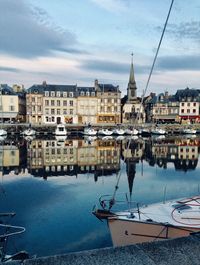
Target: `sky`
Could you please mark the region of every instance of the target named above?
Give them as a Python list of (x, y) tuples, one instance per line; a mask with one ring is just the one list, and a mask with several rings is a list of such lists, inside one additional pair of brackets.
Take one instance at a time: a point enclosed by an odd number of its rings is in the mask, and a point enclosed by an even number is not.
[[(80, 86), (93, 86), (96, 78), (101, 83), (108, 83), (119, 86), (122, 94), (126, 94), (131, 62), (131, 53), (133, 53), (134, 70), (138, 97), (144, 91), (169, 8), (171, 0), (57, 0), (0, 0), (0, 8), (1, 12), (0, 21), (0, 83), (15, 84), (23, 84), (27, 88), (34, 84), (41, 84), (44, 80), (49, 84), (76, 84)], [(165, 34), (161, 46), (147, 93), (168, 91), (173, 94), (177, 89), (192, 88), (200, 88), (200, 0), (175, 0)]]

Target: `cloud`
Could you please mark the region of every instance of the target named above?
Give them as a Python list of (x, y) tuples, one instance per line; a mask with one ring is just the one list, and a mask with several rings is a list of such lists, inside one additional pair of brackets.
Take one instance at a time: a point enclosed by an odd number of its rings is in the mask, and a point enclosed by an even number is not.
[(200, 69), (200, 55), (190, 55), (186, 56), (164, 56), (159, 58), (155, 67), (156, 68), (160, 70), (184, 70), (199, 71)]
[[(108, 73), (122, 74), (126, 74), (129, 73), (130, 69), (130, 64), (116, 62), (112, 61), (100, 60), (86, 60), (81, 63), (81, 68), (83, 67), (87, 69), (88, 70), (96, 72), (98, 71)], [(135, 71), (138, 73), (146, 73), (150, 69), (148, 66), (134, 65)]]
[(127, 10), (129, 6), (130, 0), (91, 0), (91, 1), (99, 6), (104, 9), (110, 12), (123, 12)]
[[(188, 39), (193, 40), (199, 41), (200, 39), (200, 21), (192, 21), (190, 22), (186, 22), (178, 24), (179, 25), (173, 24), (168, 24), (167, 29), (167, 33), (171, 34), (176, 40)], [(161, 27), (157, 27), (157, 28), (160, 32), (162, 29)]]
[(1, 67), (0, 65), (0, 73), (1, 71), (4, 72), (14, 72), (15, 73), (20, 72), (20, 70), (16, 68), (10, 67)]
[(48, 15), (45, 10), (36, 7), (32, 8), (29, 6), (25, 0), (16, 1), (10, 0), (0, 0), (0, 9), (3, 14), (0, 18), (0, 53), (13, 55), (17, 57), (30, 58), (38, 57), (42, 56), (46, 56), (50, 54), (55, 51), (63, 51), (71, 53), (71, 52), (76, 53), (75, 52), (79, 53), (80, 51), (74, 47), (78, 43), (75, 35), (69, 31), (56, 26), (53, 23)]

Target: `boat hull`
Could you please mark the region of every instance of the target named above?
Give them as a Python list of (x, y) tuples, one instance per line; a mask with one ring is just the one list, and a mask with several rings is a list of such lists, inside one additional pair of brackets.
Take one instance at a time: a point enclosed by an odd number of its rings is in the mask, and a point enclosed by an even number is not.
[(111, 218), (108, 218), (108, 222), (112, 239), (113, 245), (116, 246), (121, 246), (130, 245), (138, 243), (149, 242), (157, 240), (162, 240), (175, 238), (182, 237), (190, 235), (191, 232), (196, 232), (200, 230), (197, 228), (178, 227), (160, 223), (156, 223), (151, 221), (147, 222), (130, 220), (121, 220), (112, 216)]

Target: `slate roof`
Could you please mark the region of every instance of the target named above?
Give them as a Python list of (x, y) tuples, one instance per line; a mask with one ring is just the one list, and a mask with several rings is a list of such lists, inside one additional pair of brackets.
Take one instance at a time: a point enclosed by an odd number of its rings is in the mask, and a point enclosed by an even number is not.
[(177, 99), (178, 100), (190, 98), (193, 99), (197, 99), (199, 102), (200, 98), (200, 90), (198, 89), (193, 89), (185, 88), (187, 89), (183, 89), (177, 90), (177, 91), (175, 95), (175, 96)]
[(14, 91), (13, 91), (12, 87), (11, 87), (6, 84), (0, 84), (0, 90), (2, 91), (2, 95), (16, 95), (18, 94)]
[(76, 93), (77, 91), (77, 86), (75, 85), (61, 85), (43, 84), (41, 85), (34, 85), (27, 89), (28, 94), (29, 93), (33, 93), (44, 94), (46, 90), (47, 91), (51, 92), (52, 91), (56, 92), (60, 91), (61, 93), (64, 92), (72, 92)]
[(111, 84), (98, 84), (98, 91), (101, 92), (120, 92), (121, 94), (121, 91), (119, 91), (119, 86), (115, 86)]
[(96, 93), (95, 87), (77, 87), (78, 93), (80, 96), (82, 91), (83, 92), (85, 93), (88, 92), (92, 93), (90, 92), (95, 92)]

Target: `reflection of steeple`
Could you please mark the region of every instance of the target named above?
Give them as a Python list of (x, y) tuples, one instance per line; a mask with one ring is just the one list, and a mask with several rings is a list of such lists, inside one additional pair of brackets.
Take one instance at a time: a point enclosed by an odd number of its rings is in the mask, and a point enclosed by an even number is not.
[(126, 164), (126, 169), (128, 180), (129, 188), (130, 198), (132, 194), (133, 184), (134, 180), (136, 171), (136, 162), (134, 161), (128, 160)]
[(134, 74), (133, 59), (133, 52), (131, 55), (132, 57), (131, 62), (130, 73), (128, 86), (127, 91), (128, 101), (130, 101), (136, 98), (136, 90), (137, 90)]

